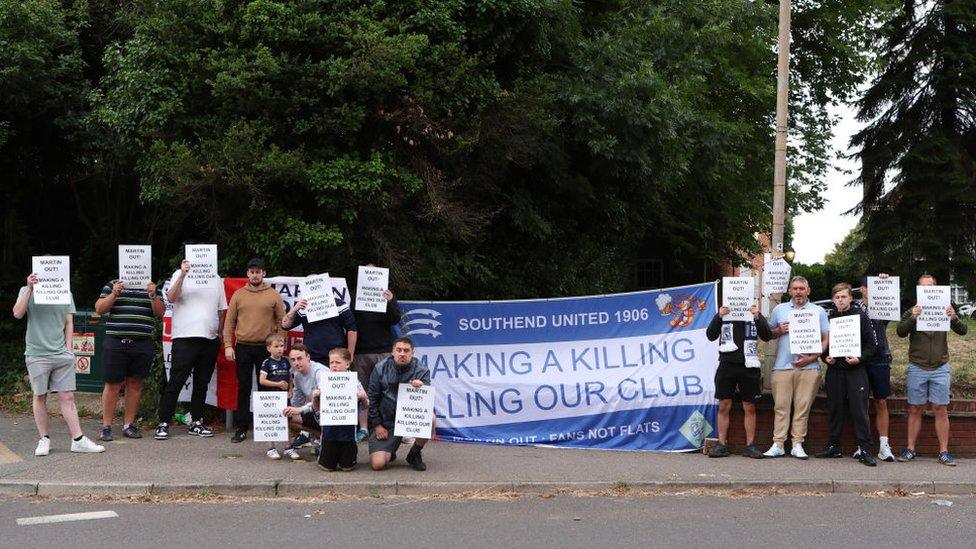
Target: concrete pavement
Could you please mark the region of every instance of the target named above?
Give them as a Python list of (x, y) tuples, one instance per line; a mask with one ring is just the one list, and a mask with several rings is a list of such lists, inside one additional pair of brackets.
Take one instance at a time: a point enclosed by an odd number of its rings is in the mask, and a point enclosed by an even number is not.
[[(273, 461), (264, 456), (265, 443), (231, 443), (226, 432), (209, 439), (190, 437), (183, 426), (172, 427), (170, 440), (156, 441), (148, 431), (141, 440), (122, 439), (120, 427), (115, 429), (117, 438), (103, 454), (71, 454), (65, 425), (59, 418), (52, 418), (52, 453), (45, 457), (35, 457), (36, 432), (31, 416), (0, 415), (0, 494), (55, 496), (103, 495), (122, 496), (155, 494), (230, 495), (277, 497), (424, 495), (480, 491), (551, 492), (565, 490), (601, 491), (624, 488), (668, 492), (698, 489), (723, 490), (752, 489), (797, 493), (868, 493), (882, 491), (920, 492), (942, 494), (976, 494), (976, 462), (959, 458), (957, 467), (940, 466), (932, 455), (908, 464), (884, 463), (870, 469), (850, 458), (800, 461), (793, 458), (754, 460), (739, 456), (713, 460), (700, 454), (674, 454), (523, 447), (507, 447), (431, 442), (423, 453), (429, 471), (417, 473), (404, 463), (405, 448), (391, 468), (380, 473), (368, 470), (366, 444), (360, 444), (359, 469), (348, 473), (328, 473), (317, 468), (309, 449), (303, 450), (306, 461)], [(83, 423), (86, 434), (94, 439), (98, 432), (98, 421), (87, 420)]]

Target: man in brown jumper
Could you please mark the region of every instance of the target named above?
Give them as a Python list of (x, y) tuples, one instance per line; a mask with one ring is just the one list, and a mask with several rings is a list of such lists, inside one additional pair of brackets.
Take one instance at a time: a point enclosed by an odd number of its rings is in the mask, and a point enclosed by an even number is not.
[(280, 329), (280, 323), (286, 311), (280, 293), (264, 282), (265, 272), (263, 260), (255, 258), (250, 260), (247, 265), (248, 283), (233, 294), (226, 313), (223, 336), (224, 353), (227, 360), (236, 360), (236, 371), (238, 383), (237, 407), (234, 416), (236, 431), (230, 441), (237, 443), (244, 441), (251, 424), (250, 403), (252, 387), (252, 375), (258, 375), (261, 364), (268, 355), (265, 344), (266, 338)]

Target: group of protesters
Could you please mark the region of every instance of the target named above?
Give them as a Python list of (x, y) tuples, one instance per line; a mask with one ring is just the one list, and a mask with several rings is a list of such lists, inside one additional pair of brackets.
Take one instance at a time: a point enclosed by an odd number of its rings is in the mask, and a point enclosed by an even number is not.
[[(281, 294), (264, 281), (266, 274), (263, 260), (254, 258), (246, 265), (247, 283), (227, 300), (222, 286), (200, 287), (183, 286), (191, 265), (185, 258), (171, 277), (165, 299), (172, 305), (172, 343), (170, 376), (160, 397), (158, 423), (153, 436), (157, 440), (169, 440), (178, 398), (187, 380), (193, 376), (188, 434), (209, 439), (215, 433), (203, 423), (206, 394), (220, 352), (236, 365), (238, 392), (231, 443), (244, 442), (251, 426), (252, 375), (257, 377), (259, 390), (289, 391), (290, 404), (281, 411), (298, 433), (281, 453), (273, 444), (265, 451), (270, 459), (301, 459), (300, 450), (311, 446), (320, 467), (329, 471), (353, 469), (357, 463), (358, 443), (367, 438), (371, 468), (381, 470), (394, 460), (401, 444), (412, 444), (405, 461), (416, 471), (427, 469), (421, 454), (426, 439), (406, 440), (393, 434), (399, 385), (406, 382), (415, 387), (430, 384), (430, 371), (413, 356), (414, 344), (408, 337), (395, 338), (391, 328), (400, 321), (401, 312), (392, 291), (385, 290), (386, 312), (353, 311), (345, 306), (338, 316), (310, 322), (305, 312), (308, 302), (302, 298), (286, 313)], [(153, 282), (142, 288), (127, 287), (122, 280), (112, 280), (104, 286), (94, 308), (96, 313), (105, 316), (105, 338), (102, 348), (103, 381), (101, 442), (113, 441), (113, 421), (120, 392), (124, 391), (122, 437), (137, 439), (143, 436), (136, 419), (144, 381), (155, 359), (155, 319), (164, 315), (165, 303)], [(97, 453), (106, 450), (82, 433), (75, 402), (75, 361), (69, 345), (73, 331), (74, 302), (58, 305), (36, 303), (33, 293), (39, 277), (33, 272), (20, 290), (12, 312), (17, 319), (28, 316), (25, 357), (32, 390), (34, 419), (40, 436), (34, 455), (46, 456), (50, 451), (46, 395), (56, 391), (72, 437), (71, 452)], [(320, 427), (319, 414), (322, 372), (352, 370), (358, 374), (359, 425)], [(302, 342), (292, 344), (285, 357), (285, 333), (299, 324), (304, 329)]]
[[(731, 310), (722, 306), (705, 331), (710, 341), (719, 340), (719, 365), (715, 377), (716, 397), (719, 401), (718, 424), (718, 443), (709, 449), (709, 457), (728, 457), (727, 438), (733, 397), (738, 392), (742, 401), (746, 442), (743, 455), (756, 459), (786, 456), (786, 438), (791, 435), (790, 456), (804, 461), (809, 457), (803, 446), (805, 440), (810, 409), (821, 386), (820, 362), (825, 365), (824, 384), (827, 396), (829, 439), (824, 449), (814, 456), (818, 458), (842, 458), (841, 440), (845, 418), (850, 416), (858, 446), (852, 456), (866, 466), (876, 466), (870, 433), (869, 394), (875, 401), (875, 425), (879, 434), (877, 459), (888, 462), (910, 462), (917, 457), (916, 443), (921, 429), (923, 409), (931, 405), (939, 447), (938, 462), (948, 466), (957, 464), (949, 450), (949, 431), (950, 371), (947, 332), (919, 330), (917, 324), (922, 307), (917, 304), (904, 312), (897, 326), (897, 336), (909, 338), (907, 381), (908, 420), (906, 447), (895, 457), (889, 439), (889, 418), (887, 400), (891, 393), (890, 373), (892, 358), (887, 335), (888, 321), (868, 318), (868, 277), (861, 278), (861, 301), (854, 300), (852, 285), (842, 282), (833, 286), (831, 293), (834, 308), (829, 311), (809, 301), (810, 284), (803, 276), (794, 276), (788, 284), (789, 301), (775, 306), (767, 320), (755, 304), (751, 308), (752, 320), (722, 320)], [(762, 397), (758, 339), (766, 342), (777, 339), (776, 359), (771, 369), (771, 384), (774, 404), (773, 443), (764, 453), (755, 445), (756, 405)], [(797, 310), (814, 311), (819, 319), (822, 353), (792, 354), (790, 346), (790, 312)], [(860, 356), (833, 357), (830, 351), (829, 319), (857, 315), (860, 325)], [(965, 335), (967, 327), (950, 304), (946, 310), (952, 332)], [(918, 279), (918, 286), (936, 285), (934, 276), (925, 274)]]
[[(354, 311), (347, 307), (329, 319), (310, 321), (306, 313), (308, 301), (300, 298), (287, 312), (280, 293), (266, 283), (264, 261), (252, 258), (246, 265), (247, 283), (235, 292), (228, 303), (223, 287), (183, 285), (191, 266), (185, 258), (170, 279), (165, 297), (172, 307), (172, 359), (168, 380), (160, 398), (155, 440), (169, 440), (178, 399), (187, 380), (193, 376), (188, 435), (207, 438), (215, 434), (203, 422), (207, 391), (219, 352), (236, 364), (238, 391), (231, 443), (246, 441), (251, 425), (252, 376), (258, 380), (258, 390), (288, 391), (290, 403), (281, 411), (297, 434), (280, 452), (273, 442), (265, 451), (270, 459), (302, 459), (300, 450), (311, 446), (321, 468), (331, 471), (353, 469), (357, 463), (358, 443), (368, 438), (370, 467), (378, 471), (388, 466), (403, 443), (412, 444), (405, 461), (419, 472), (427, 469), (421, 454), (426, 439), (405, 440), (394, 434), (399, 384), (430, 385), (430, 371), (414, 357), (414, 343), (407, 337), (395, 338), (391, 329), (402, 317), (393, 292), (385, 290), (386, 313)], [(707, 338), (719, 341), (719, 363), (715, 377), (715, 395), (718, 400), (718, 442), (708, 452), (711, 457), (728, 457), (727, 437), (733, 397), (740, 394), (744, 411), (745, 455), (754, 458), (786, 456), (786, 439), (791, 435), (790, 456), (808, 460), (804, 446), (810, 409), (821, 385), (820, 362), (825, 364), (830, 441), (816, 458), (841, 458), (841, 436), (846, 416), (851, 418), (858, 444), (854, 457), (867, 466), (875, 466), (868, 413), (869, 395), (874, 397), (879, 440), (877, 457), (884, 461), (896, 461), (889, 439), (887, 399), (891, 392), (890, 375), (891, 353), (887, 338), (887, 322), (868, 318), (867, 277), (861, 280), (861, 302), (855, 301), (850, 283), (838, 283), (831, 290), (834, 307), (829, 313), (811, 301), (808, 280), (797, 275), (788, 282), (789, 301), (776, 306), (767, 320), (754, 304), (750, 309), (752, 320), (723, 320), (731, 311), (723, 305), (706, 328)], [(155, 359), (155, 319), (164, 315), (165, 303), (153, 282), (142, 288), (129, 287), (118, 279), (104, 285), (94, 311), (106, 317), (102, 359), (104, 379), (100, 441), (113, 441), (113, 421), (120, 392), (124, 389), (123, 437), (142, 438), (136, 418), (144, 381)], [(34, 455), (49, 455), (47, 394), (56, 392), (72, 438), (71, 452), (102, 452), (106, 449), (83, 435), (74, 399), (75, 361), (69, 346), (73, 331), (74, 301), (63, 305), (37, 304), (32, 295), (38, 276), (30, 274), (12, 310), (16, 318), (28, 317), (25, 355), (33, 396), (34, 419), (40, 436)], [(906, 462), (915, 459), (923, 409), (931, 404), (939, 446), (938, 462), (951, 466), (948, 413), (950, 378), (946, 332), (918, 330), (919, 304), (904, 312), (896, 334), (909, 338), (907, 392), (909, 408), (907, 444), (896, 460)], [(319, 399), (323, 372), (357, 372), (358, 425), (319, 426)], [(764, 453), (755, 446), (756, 404), (762, 397), (758, 341), (777, 340), (776, 360), (771, 369), (774, 421), (772, 446)], [(812, 310), (819, 319), (822, 353), (794, 354), (790, 352), (790, 316), (793, 310)], [(834, 357), (830, 354), (829, 318), (858, 315), (861, 329), (860, 356)], [(963, 335), (967, 330), (951, 305), (946, 310), (953, 332)], [(286, 348), (285, 332), (301, 324), (303, 340)], [(934, 276), (922, 275), (918, 285), (935, 285)]]

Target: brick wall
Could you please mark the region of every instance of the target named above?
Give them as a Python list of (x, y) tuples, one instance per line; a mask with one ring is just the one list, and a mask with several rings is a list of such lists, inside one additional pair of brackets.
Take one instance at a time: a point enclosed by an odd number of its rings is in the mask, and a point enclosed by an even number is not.
[[(960, 400), (951, 401), (949, 408), (950, 424), (949, 449), (955, 456), (976, 456), (976, 400)], [(826, 397), (822, 395), (817, 397), (810, 414), (807, 435), (804, 447), (809, 454), (819, 451), (826, 445), (829, 437)], [(890, 398), (888, 402), (890, 419), (889, 438), (893, 450), (897, 455), (907, 444), (907, 416), (908, 404), (904, 398)], [(773, 403), (771, 395), (767, 394), (757, 406), (756, 444), (764, 451), (772, 443), (773, 413)], [(925, 411), (916, 449), (920, 454), (933, 455), (938, 452), (938, 443), (935, 433), (933, 416)], [(731, 416), (728, 442), (735, 448), (741, 447), (745, 442), (741, 404), (734, 401)], [(851, 424), (847, 420), (842, 441), (843, 450), (847, 456), (857, 447)], [(872, 433), (872, 446), (877, 449), (878, 436), (874, 422), (874, 406), (872, 398), (869, 405)]]

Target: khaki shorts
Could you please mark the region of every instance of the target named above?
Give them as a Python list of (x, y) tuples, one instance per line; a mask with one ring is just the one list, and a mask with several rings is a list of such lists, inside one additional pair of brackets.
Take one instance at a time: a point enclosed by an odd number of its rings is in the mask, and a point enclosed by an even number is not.
[(45, 395), (49, 392), (71, 392), (76, 390), (75, 355), (69, 351), (60, 354), (45, 356), (26, 356), (25, 360), (30, 379), (31, 386), (33, 394), (37, 396)]

